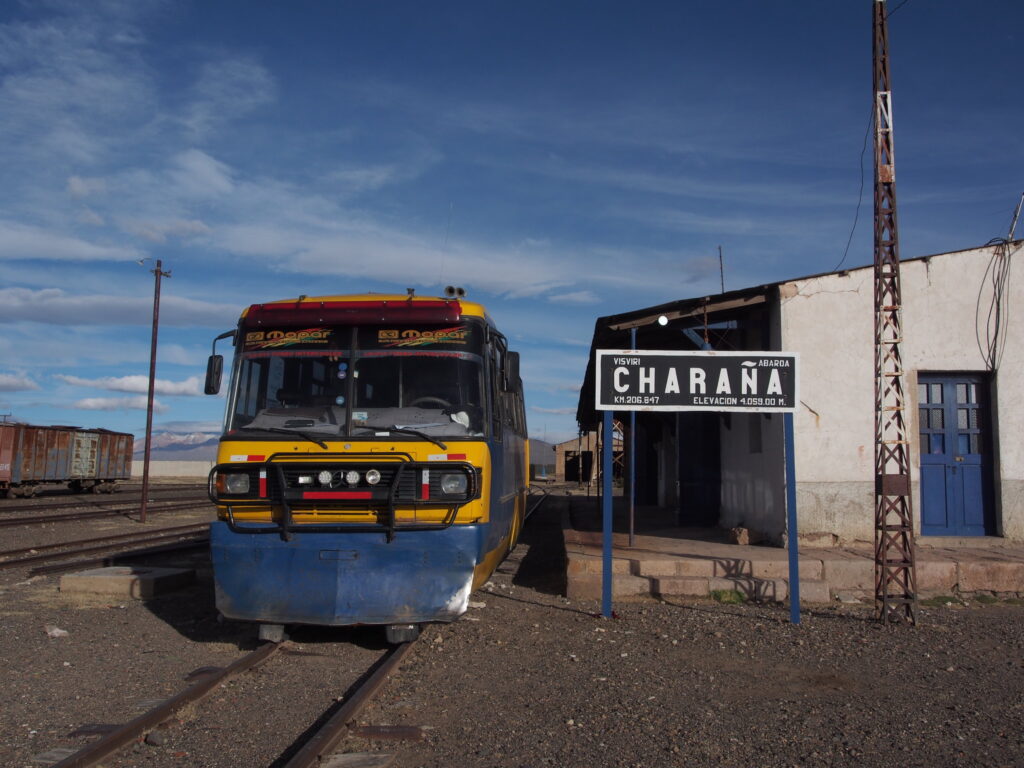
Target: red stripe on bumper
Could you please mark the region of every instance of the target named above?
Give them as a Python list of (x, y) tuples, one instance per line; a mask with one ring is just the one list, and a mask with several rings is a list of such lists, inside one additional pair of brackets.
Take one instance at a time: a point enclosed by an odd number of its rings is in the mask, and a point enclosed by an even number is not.
[(301, 495), (303, 499), (372, 499), (372, 491), (316, 491), (314, 492), (305, 492)]

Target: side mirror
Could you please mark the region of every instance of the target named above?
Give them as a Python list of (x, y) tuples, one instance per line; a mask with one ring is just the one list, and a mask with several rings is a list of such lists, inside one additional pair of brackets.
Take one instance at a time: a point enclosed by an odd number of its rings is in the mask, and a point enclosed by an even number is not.
[(518, 352), (508, 351), (505, 357), (505, 367), (504, 378), (506, 391), (512, 391), (520, 378), (520, 358)]
[(209, 357), (207, 366), (204, 392), (208, 395), (213, 395), (218, 394), (220, 390), (223, 370), (223, 355), (215, 354)]
[(210, 395), (218, 394), (220, 390), (223, 370), (223, 356), (216, 353), (216, 342), (226, 338), (231, 338), (234, 340), (236, 332), (232, 330), (223, 333), (216, 337), (212, 344), (212, 353), (208, 360), (204, 390), (205, 394)]

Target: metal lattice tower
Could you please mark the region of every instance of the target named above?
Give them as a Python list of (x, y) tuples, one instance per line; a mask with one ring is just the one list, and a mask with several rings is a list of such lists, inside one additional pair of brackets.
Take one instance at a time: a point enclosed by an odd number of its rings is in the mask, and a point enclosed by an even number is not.
[(909, 445), (907, 433), (907, 400), (905, 395), (902, 357), (900, 349), (902, 338), (900, 270), (898, 242), (892, 112), (888, 56), (888, 38), (885, 0), (875, 0), (874, 5), (873, 50), (875, 153), (874, 216), (874, 279), (876, 435), (875, 446), (875, 614), (879, 621), (916, 623), (916, 584)]

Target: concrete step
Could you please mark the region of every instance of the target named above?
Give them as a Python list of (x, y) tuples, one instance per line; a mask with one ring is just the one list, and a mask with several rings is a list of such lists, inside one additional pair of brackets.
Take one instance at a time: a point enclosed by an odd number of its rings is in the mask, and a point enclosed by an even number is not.
[[(676, 577), (656, 578), (652, 579), (651, 593), (656, 596), (708, 596), (717, 591), (737, 591), (748, 600), (760, 602), (780, 602), (788, 599), (789, 587), (789, 579), (777, 578), (759, 578), (748, 576), (712, 578)], [(826, 603), (832, 601), (828, 582), (820, 579), (800, 579), (800, 593), (801, 603)]]
[[(590, 573), (568, 577), (567, 581), (566, 595), (569, 599), (590, 600), (600, 600), (603, 595), (603, 576), (599, 573), (595, 574)], [(612, 583), (612, 596), (616, 598), (630, 596), (651, 595), (651, 580), (644, 577), (634, 576), (627, 573), (614, 573)]]
[[(630, 573), (655, 578), (691, 577), (704, 578), (748, 578), (765, 579), (788, 578), (789, 574), (788, 558), (775, 557), (759, 559), (695, 556), (675, 556), (658, 559), (632, 559)], [(817, 558), (800, 558), (799, 563), (801, 579), (819, 580), (823, 578), (822, 560)]]

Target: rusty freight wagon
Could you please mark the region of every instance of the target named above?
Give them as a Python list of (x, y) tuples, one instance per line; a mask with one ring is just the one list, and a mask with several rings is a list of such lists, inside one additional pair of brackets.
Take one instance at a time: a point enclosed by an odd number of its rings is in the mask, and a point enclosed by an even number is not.
[(101, 429), (84, 429), (60, 426), (38, 426), (16, 423), (0, 423), (0, 498), (19, 496), (30, 497), (44, 484), (66, 484), (72, 491), (113, 492), (116, 488), (116, 481), (130, 478), (134, 435)]

